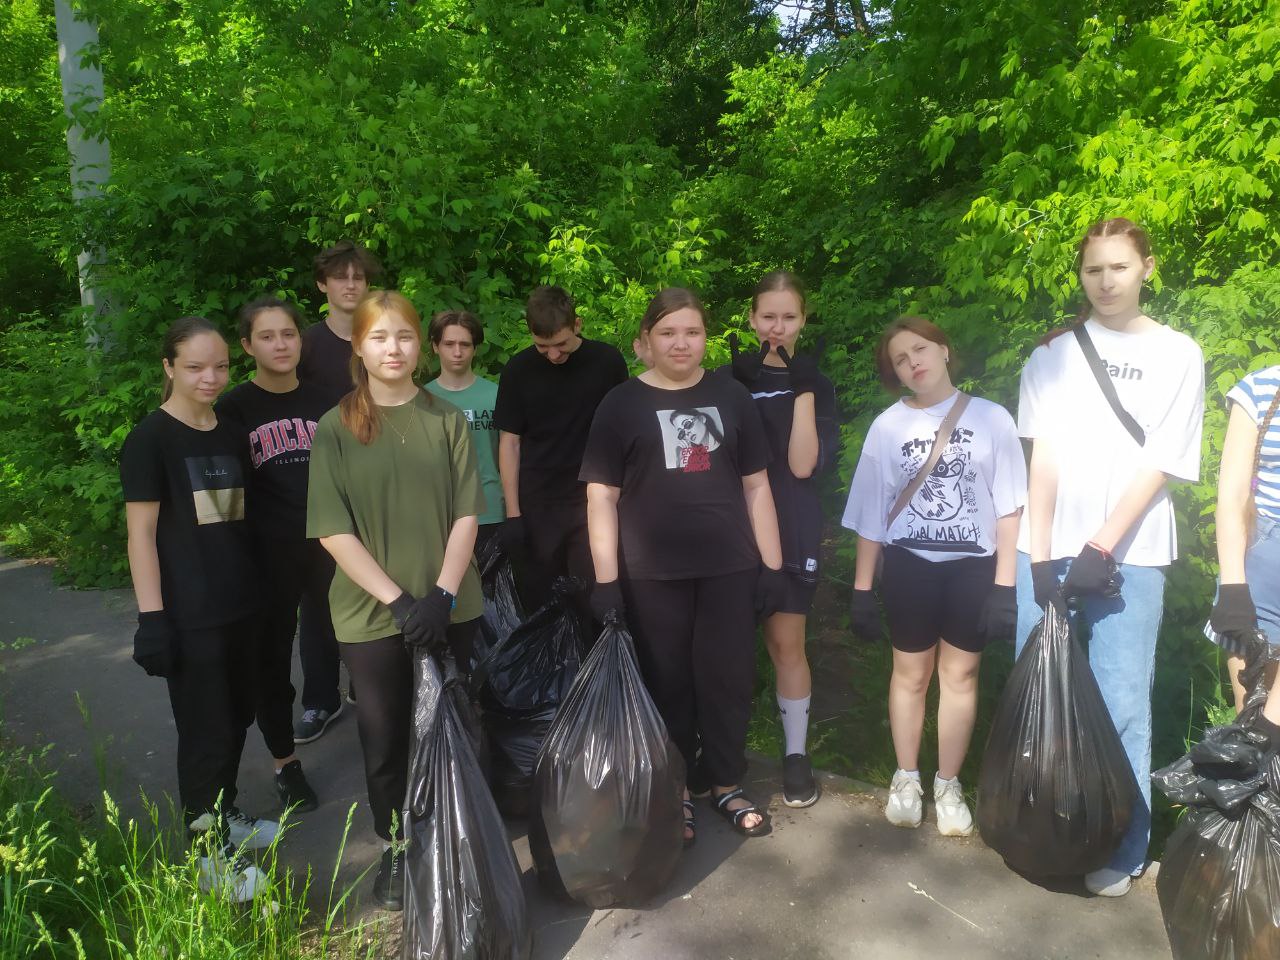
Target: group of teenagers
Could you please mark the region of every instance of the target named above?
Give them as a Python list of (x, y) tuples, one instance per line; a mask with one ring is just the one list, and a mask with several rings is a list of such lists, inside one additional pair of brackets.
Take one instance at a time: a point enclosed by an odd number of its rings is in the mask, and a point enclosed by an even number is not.
[[(175, 321), (163, 339), (164, 402), (131, 431), (120, 456), (132, 577), (139, 609), (133, 659), (167, 682), (177, 730), (178, 791), (189, 831), (208, 840), (199, 864), (202, 886), (250, 899), (264, 879), (239, 851), (272, 843), (279, 826), (236, 807), (236, 777), (248, 728), (256, 722), (273, 757), (281, 804), (301, 813), (319, 802), (295, 753), (343, 713), (339, 659), (349, 676), (375, 832), (384, 842), (373, 898), (391, 910), (403, 905), (403, 847), (399, 820), (408, 776), (414, 659), (425, 652), (469, 665), (483, 605), (475, 553), (493, 537), (514, 561), (526, 605), (548, 598), (554, 577), (569, 573), (590, 585), (580, 614), (591, 635), (613, 617), (630, 629), (648, 690), (686, 764), (685, 846), (696, 841), (698, 797), (748, 838), (770, 832), (770, 815), (743, 791), (758, 626), (775, 668), (786, 806), (807, 807), (820, 798), (806, 747), (812, 682), (804, 642), (820, 568), (823, 519), (817, 477), (838, 460), (840, 434), (834, 388), (807, 343), (805, 290), (790, 272), (769, 272), (753, 291), (748, 319), (759, 346), (744, 347), (731, 335), (731, 363), (706, 370), (707, 314), (693, 291), (668, 287), (651, 299), (633, 343), (638, 376), (616, 348), (588, 337), (568, 291), (539, 286), (525, 303), (531, 345), (512, 356), (496, 384), (471, 369), (485, 328), (467, 311), (437, 312), (425, 330), (439, 375), (419, 387), (425, 352), (420, 314), (401, 293), (368, 288), (380, 265), (365, 249), (344, 241), (316, 257), (315, 282), (328, 301), (323, 320), (307, 327), (292, 302), (268, 297), (246, 304), (239, 318), (240, 347), (254, 360), (254, 378), (227, 391), (230, 349), (215, 324), (194, 316)], [(886, 326), (874, 351), (880, 380), (898, 398), (869, 426), (841, 522), (858, 536), (849, 622), (856, 636), (893, 644), (887, 711), (897, 763), (884, 813), (895, 826), (919, 827), (925, 802), (918, 760), (930, 680), (938, 674), (938, 764), (932, 791), (938, 831), (964, 837), (975, 828), (958, 776), (975, 726), (980, 657), (991, 640), (1013, 640), (1019, 653), (1049, 605), (1067, 613), (1088, 642), (1090, 663), (1143, 795), (1112, 863), (1084, 878), (1091, 893), (1120, 897), (1145, 866), (1150, 829), (1151, 692), (1166, 573), (1178, 550), (1169, 483), (1199, 478), (1205, 365), (1197, 343), (1144, 314), (1140, 295), (1155, 266), (1147, 233), (1124, 217), (1096, 222), (1079, 243), (1076, 266), (1084, 299), (1077, 321), (1036, 345), (1022, 372), (1017, 414), (953, 386), (954, 352), (945, 332), (924, 317), (902, 316)], [(1280, 366), (1249, 373), (1230, 393), (1216, 516), (1221, 580), (1206, 633), (1227, 650), (1238, 709), (1244, 641), (1259, 630), (1280, 645)], [(1280, 684), (1275, 685), (1259, 725), (1280, 747)], [(297, 724), (289, 669), (296, 632), (304, 682)]]

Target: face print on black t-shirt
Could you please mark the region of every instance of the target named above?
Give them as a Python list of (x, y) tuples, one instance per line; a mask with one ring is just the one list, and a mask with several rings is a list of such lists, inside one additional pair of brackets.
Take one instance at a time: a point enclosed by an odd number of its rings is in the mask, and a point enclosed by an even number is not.
[(666, 467), (686, 473), (704, 472), (711, 469), (711, 454), (722, 446), (724, 434), (723, 420), (718, 409), (712, 406), (656, 411), (663, 442)]
[(239, 520), (245, 519), (245, 480), (241, 459), (230, 455), (185, 457), (185, 463), (192, 490), (196, 518), (199, 525)]

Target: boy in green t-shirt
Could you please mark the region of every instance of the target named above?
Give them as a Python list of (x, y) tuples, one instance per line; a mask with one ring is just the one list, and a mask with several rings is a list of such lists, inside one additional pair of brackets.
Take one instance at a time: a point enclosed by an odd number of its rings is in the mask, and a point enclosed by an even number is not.
[(450, 311), (437, 312), (430, 322), (428, 334), (433, 351), (440, 360), (441, 371), (439, 377), (425, 385), (425, 389), (462, 410), (470, 424), (485, 503), (485, 511), (477, 517), (479, 524), (475, 550), (476, 556), (506, 518), (500, 475), (497, 463), (498, 432), (494, 420), (497, 384), (473, 373), (472, 365), (477, 347), (484, 342), (484, 330), (475, 316), (468, 311)]

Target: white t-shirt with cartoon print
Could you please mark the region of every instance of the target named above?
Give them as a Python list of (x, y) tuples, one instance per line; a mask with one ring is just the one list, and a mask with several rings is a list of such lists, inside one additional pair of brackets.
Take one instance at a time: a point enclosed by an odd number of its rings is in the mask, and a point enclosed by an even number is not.
[[(1164, 326), (1140, 333), (1118, 333), (1090, 319), (1085, 326), (1109, 373), (1121, 403), (1143, 429), (1147, 441), (1141, 448), (1120, 422), (1104, 396), (1073, 333), (1065, 333), (1034, 350), (1021, 375), (1017, 430), (1022, 437), (1049, 440), (1057, 462), (1058, 484), (1051, 536), (1051, 559), (1075, 557), (1105, 523), (1141, 468), (1156, 469), (1176, 479), (1194, 482), (1199, 478), (1204, 399), (1204, 360), (1199, 346), (1188, 336)], [(1174, 510), (1167, 489), (1163, 489), (1112, 552), (1118, 561), (1141, 566), (1165, 566), (1177, 557)], [(1019, 551), (1030, 553), (1030, 519), (1025, 512), (1020, 527)]]
[(867, 435), (850, 489), (841, 524), (869, 540), (900, 546), (930, 562), (994, 554), (997, 518), (1016, 512), (1026, 501), (1026, 468), (1014, 421), (1003, 406), (972, 396), (933, 470), (887, 532), (885, 528), (890, 509), (930, 455), (939, 426), (958, 398), (958, 393), (931, 408), (917, 409), (900, 400), (875, 419)]

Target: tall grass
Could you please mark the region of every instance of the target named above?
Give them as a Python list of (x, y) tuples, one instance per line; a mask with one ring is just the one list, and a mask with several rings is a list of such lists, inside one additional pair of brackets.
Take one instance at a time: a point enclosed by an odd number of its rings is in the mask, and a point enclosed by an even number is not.
[(328, 907), (323, 915), (312, 914), (306, 906), (312, 876), (300, 877), (278, 866), (275, 846), (263, 852), (257, 863), (270, 879), (267, 889), (249, 904), (237, 904), (222, 896), (201, 893), (197, 880), (200, 851), (166, 823), (181, 822), (146, 800), (141, 820), (126, 817), (106, 792), (100, 809), (90, 814), (77, 813), (57, 792), (38, 755), (0, 744), (0, 960), (255, 960), (311, 960), (385, 956), (386, 931), (373, 924), (345, 930), (340, 924), (351, 890), (336, 890), (337, 864), (330, 880)]

